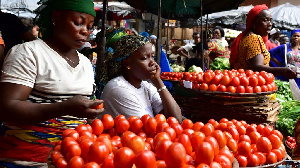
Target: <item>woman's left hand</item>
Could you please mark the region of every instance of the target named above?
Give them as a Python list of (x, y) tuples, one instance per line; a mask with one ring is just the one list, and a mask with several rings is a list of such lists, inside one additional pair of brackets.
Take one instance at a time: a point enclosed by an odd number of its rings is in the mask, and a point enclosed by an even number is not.
[(160, 78), (161, 69), (159, 65), (155, 62), (154, 64), (156, 65), (154, 65), (156, 69), (156, 73), (152, 75), (150, 79), (151, 81), (156, 79)]

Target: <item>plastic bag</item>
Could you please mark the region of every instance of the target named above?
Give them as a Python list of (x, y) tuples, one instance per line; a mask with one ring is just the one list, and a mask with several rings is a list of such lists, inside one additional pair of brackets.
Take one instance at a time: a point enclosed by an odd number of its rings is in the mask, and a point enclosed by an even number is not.
[(290, 88), (294, 99), (300, 101), (300, 90), (295, 80), (293, 79), (289, 79)]

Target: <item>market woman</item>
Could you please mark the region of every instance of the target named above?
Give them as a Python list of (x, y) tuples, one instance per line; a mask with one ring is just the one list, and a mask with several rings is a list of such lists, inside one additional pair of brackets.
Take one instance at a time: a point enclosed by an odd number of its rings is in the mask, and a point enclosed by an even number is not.
[(92, 109), (103, 102), (99, 100), (95, 101), (89, 100), (93, 93), (94, 77), (92, 66), (89, 60), (83, 55), (76, 51), (88, 38), (96, 15), (93, 2), (90, 0), (50, 0), (48, 1), (42, 1), (42, 7), (37, 16), (37, 22), (43, 34), (42, 38), (13, 47), (4, 62), (0, 87), (0, 115), (1, 121), (31, 124), (57, 117), (65, 115), (88, 118), (94, 118), (101, 113), (105, 109)]
[(114, 118), (120, 114), (121, 114), (128, 118), (132, 116), (142, 117), (143, 115), (148, 114), (152, 117), (159, 113), (165, 114), (166, 118), (173, 116), (181, 122), (182, 120), (181, 111), (178, 105), (160, 78), (160, 74), (161, 70), (158, 64), (155, 62), (151, 44), (145, 37), (138, 35), (139, 36), (128, 35), (120, 38), (116, 43), (116, 52), (110, 57), (106, 58), (107, 67), (103, 67), (102, 81), (109, 81), (105, 87), (101, 96), (104, 101), (105, 112), (100, 115), (100, 117), (105, 113), (111, 114)]
[(230, 63), (232, 68), (237, 69), (243, 69), (247, 70), (250, 69), (254, 71), (264, 71), (272, 73), (276, 76), (280, 75), (284, 75), (286, 78), (291, 79), (296, 77), (296, 72), (287, 67), (269, 67), (270, 58), (270, 54), (266, 48), (265, 43), (263, 43), (267, 41), (268, 34), (272, 27), (272, 16), (268, 9), (267, 5), (257, 5), (249, 11), (247, 17), (246, 26), (246, 30), (241, 33), (234, 41), (232, 45), (231, 50)]
[[(271, 55), (271, 59), (270, 64), (271, 65), (275, 67), (284, 67), (288, 66), (292, 68), (298, 66), (300, 66), (300, 30), (293, 30), (291, 34), (291, 43), (286, 43), (288, 44), (277, 46), (279, 47), (274, 48), (269, 51)], [(278, 76), (277, 78), (281, 80), (287, 81), (287, 79), (283, 76)], [(300, 86), (300, 78), (295, 78), (295, 80), (298, 85), (299, 88)]]

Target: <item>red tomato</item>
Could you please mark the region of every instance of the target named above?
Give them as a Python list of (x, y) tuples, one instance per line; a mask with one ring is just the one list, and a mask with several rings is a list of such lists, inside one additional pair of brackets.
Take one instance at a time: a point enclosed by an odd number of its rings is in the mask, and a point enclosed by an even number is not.
[(210, 165), (211, 168), (222, 168), (222, 166), (217, 162), (212, 162)]
[(267, 153), (271, 151), (272, 147), (272, 145), (270, 141), (267, 137), (260, 137), (259, 139), (258, 137), (257, 143), (256, 143), (258, 151), (265, 153)]
[(282, 142), (279, 137), (275, 134), (271, 134), (268, 138), (270, 140), (272, 147), (272, 149), (278, 149), (281, 145)]
[(156, 131), (157, 122), (155, 118), (149, 118), (145, 125), (145, 131), (149, 134), (155, 133)]
[(102, 165), (101, 164), (101, 168), (113, 168), (114, 166), (114, 162), (113, 161), (114, 157), (111, 153), (104, 161)]
[(235, 93), (236, 92), (236, 88), (233, 86), (228, 86), (226, 92)]
[(213, 73), (207, 72), (205, 72), (203, 76), (204, 82), (207, 83), (211, 82), (214, 77)]
[(189, 136), (185, 134), (181, 134), (178, 138), (178, 141), (177, 142), (181, 143), (184, 147), (186, 151), (186, 152), (189, 156), (191, 154), (193, 149), (191, 143)]
[(238, 87), (237, 85), (236, 93), (245, 93), (245, 87), (241, 85), (239, 85)]
[(157, 123), (162, 122), (166, 122), (166, 117), (162, 114), (157, 114), (155, 117), (155, 118), (157, 122)]
[(63, 138), (68, 137), (66, 136), (72, 132), (78, 132), (76, 130), (72, 129), (67, 129), (63, 131), (62, 135), (62, 139), (65, 139)]
[(182, 128), (184, 129), (188, 129), (192, 128), (193, 124), (193, 122), (189, 119), (184, 119), (181, 124)]
[(277, 156), (273, 151), (272, 153), (271, 151), (267, 153), (267, 156), (266, 161), (268, 164), (272, 164), (277, 162)]
[(175, 130), (176, 134), (176, 137), (178, 137), (182, 134), (183, 130), (182, 126), (178, 123), (174, 123), (170, 125), (172, 126), (171, 127)]
[(266, 127), (262, 124), (258, 124), (258, 126), (256, 128), (258, 133), (262, 134), (263, 132), (263, 128)]
[(81, 131), (89, 131), (87, 127), (85, 127), (87, 126), (83, 124), (79, 124), (75, 129), (79, 134)]
[(118, 115), (114, 120), (114, 124), (115, 124), (121, 119), (126, 119), (124, 115)]
[(247, 87), (249, 84), (249, 80), (246, 76), (242, 76), (241, 78), (240, 76), (240, 85), (245, 86), (243, 87)]
[(98, 135), (99, 135), (103, 132), (104, 128), (102, 121), (99, 119), (94, 119), (91, 124), (92, 130), (93, 130), (93, 134)]
[(115, 125), (116, 129), (117, 132), (122, 134), (123, 133), (129, 130), (130, 126), (129, 122), (125, 119), (120, 119), (120, 121), (119, 119), (117, 123), (116, 121), (116, 127)]
[(253, 93), (253, 87), (252, 86), (248, 86), (245, 88), (245, 92), (248, 93)]
[(86, 163), (83, 167), (84, 168), (100, 168), (100, 166), (95, 162), (88, 162), (90, 163)]
[(123, 147), (127, 146), (127, 144), (130, 140), (132, 138), (138, 135), (136, 135), (136, 134), (130, 131), (127, 131), (122, 134), (120, 140), (121, 138), (121, 142)]
[(249, 136), (247, 135), (241, 135), (239, 138), (239, 142), (246, 141), (250, 143), (251, 145), (251, 141)]
[(264, 127), (262, 132), (262, 136), (267, 137), (269, 137), (271, 133), (272, 129), (271, 127), (267, 126), (265, 127)]
[(104, 143), (97, 141), (93, 143), (90, 147), (88, 151), (88, 156), (87, 154), (88, 158), (87, 156), (89, 162), (95, 162), (99, 164), (102, 164), (105, 158), (109, 155), (109, 151), (107, 146)]
[(212, 85), (209, 85), (208, 90), (209, 91), (217, 91), (218, 87), (214, 84), (210, 84)]
[(247, 159), (248, 164), (246, 165), (249, 167), (254, 167), (259, 166), (260, 162), (259, 157), (258, 156), (254, 154), (250, 154)]
[(93, 143), (93, 141), (89, 139), (85, 139), (81, 141), (79, 145), (81, 149), (81, 156), (83, 159), (87, 159), (87, 156), (89, 148)]
[(191, 144), (194, 150), (195, 151), (198, 145), (198, 144), (203, 142), (205, 137), (205, 134), (199, 131), (195, 131), (190, 137)]
[(112, 144), (110, 139), (106, 137), (102, 136), (104, 137), (99, 136), (97, 141), (101, 142), (107, 146), (109, 153), (113, 152), (112, 151)]
[(166, 152), (165, 157), (165, 163), (166, 163), (168, 167), (173, 168), (177, 168), (183, 166), (186, 162), (186, 152), (184, 147), (181, 143), (175, 142), (171, 145), (170, 145)]
[(266, 80), (260, 75), (257, 77), (258, 81), (258, 86), (262, 86), (266, 84)]
[(141, 119), (142, 121), (144, 126), (145, 126), (149, 118), (150, 118), (152, 117), (148, 114), (144, 115), (141, 117)]
[(120, 149), (119, 149), (114, 156), (114, 167), (116, 168), (120, 167), (125, 168), (132, 168), (133, 164), (134, 164), (135, 156), (134, 152), (129, 148), (128, 147), (124, 147)]
[(162, 130), (167, 133), (168, 133), (169, 137), (170, 135), (171, 141), (174, 141), (177, 135), (176, 134), (175, 130), (173, 128), (169, 127), (166, 127)]
[(230, 77), (228, 75), (224, 75), (221, 80), (220, 83), (221, 84), (225, 86), (229, 85), (229, 84), (231, 81)]
[(232, 136), (232, 138), (238, 141), (239, 137), (239, 134), (236, 128), (232, 126), (228, 126), (230, 127), (227, 127), (226, 131), (230, 133)]
[(242, 125), (238, 125), (240, 126), (236, 126), (237, 132), (238, 130), (239, 135), (245, 135), (246, 133), (246, 128)]
[(208, 123), (206, 124), (199, 130), (205, 134), (205, 136), (207, 136), (211, 135), (211, 133), (215, 130), (212, 124), (210, 123)]
[(143, 126), (143, 124), (142, 120), (141, 120), (138, 118), (134, 119), (133, 120), (130, 124), (130, 128), (132, 132), (137, 133), (138, 133), (142, 130)]
[(136, 155), (135, 160), (135, 164), (136, 168), (152, 168), (156, 167), (156, 160), (155, 155), (152, 151), (146, 150), (142, 150), (144, 151), (141, 151)]
[(157, 124), (156, 131), (157, 133), (162, 132), (164, 128), (169, 127), (169, 124), (166, 122), (160, 122), (158, 123)]
[(221, 84), (218, 86), (218, 90), (216, 91), (225, 92), (226, 92), (226, 86)]
[(84, 160), (79, 156), (75, 156), (72, 158), (71, 159), (68, 163), (67, 166), (69, 168), (82, 168), (84, 165)]
[(153, 139), (153, 148), (155, 149), (157, 144), (160, 143), (158, 142), (164, 139), (171, 140), (171, 139), (168, 133), (164, 132), (161, 132), (157, 134), (156, 135)]
[(225, 131), (227, 128), (227, 123), (223, 122), (221, 123), (219, 123), (219, 125), (217, 129), (223, 131)]
[(66, 168), (68, 163), (66, 159), (64, 158), (59, 158), (57, 162), (56, 163), (56, 167), (59, 168)]
[(234, 160), (234, 156), (232, 152), (231, 153), (229, 149), (224, 147), (225, 148), (221, 148), (220, 152), (219, 150), (219, 155), (223, 155), (230, 159), (230, 161), (232, 164)]
[(156, 163), (156, 168), (167, 168), (167, 166), (164, 160), (157, 160)]
[(261, 136), (257, 131), (252, 131), (249, 135), (251, 142), (251, 144), (256, 144), (258, 140)]
[(214, 150), (214, 156), (217, 156), (219, 153), (219, 146), (218, 142), (214, 137), (210, 136), (206, 137), (205, 136), (204, 142), (207, 142), (211, 144)]
[(255, 126), (253, 125), (251, 125), (247, 127), (246, 130), (246, 135), (250, 135), (251, 132), (256, 131), (257, 131)]
[(230, 151), (233, 151), (231, 152), (236, 153), (238, 149), (238, 145), (236, 141), (232, 138), (228, 138), (227, 140), (227, 144), (226, 144)]
[(256, 87), (258, 85), (258, 81), (257, 77), (253, 76), (252, 76), (250, 77), (249, 78), (249, 85), (253, 87)]
[(254, 154), (258, 156), (260, 163), (260, 165), (264, 165), (266, 162), (266, 156), (261, 152), (255, 152)]
[(204, 125), (204, 123), (200, 122), (195, 122), (197, 123), (193, 124), (192, 129), (195, 131), (200, 131), (200, 130)]
[(208, 84), (207, 83), (204, 83), (200, 84), (200, 90), (204, 90), (204, 91), (208, 90)]
[(210, 168), (210, 166), (204, 163), (202, 163), (198, 165), (197, 168)]
[(248, 77), (252, 76), (254, 73), (252, 70), (246, 70), (246, 72), (245, 72)]
[(68, 147), (68, 146), (73, 145), (73, 144), (78, 145), (77, 140), (76, 142), (73, 138), (69, 137), (66, 137), (66, 138), (62, 140), (61, 147), (62, 153), (65, 153)]
[(239, 77), (233, 77), (230, 83), (231, 86), (235, 86), (236, 87), (240, 85), (240, 81)]
[(183, 130), (182, 134), (186, 134), (187, 135), (190, 137), (195, 131), (191, 129), (187, 129)]
[(261, 87), (261, 91), (264, 92), (268, 92), (269, 91), (267, 85), (262, 85)]
[(108, 130), (114, 127), (114, 119), (111, 115), (107, 114), (104, 114), (101, 119), (101, 120), (103, 124), (104, 130)]
[(159, 141), (156, 146), (155, 151), (155, 152), (157, 159), (165, 160), (163, 159), (165, 159), (165, 155), (167, 150), (172, 143), (173, 142), (167, 139), (162, 139), (164, 140)]
[(278, 136), (282, 142), (283, 137), (282, 133), (280, 131), (276, 130), (272, 130), (270, 133), (270, 134), (274, 134)]
[(68, 137), (70, 137), (74, 139), (74, 140), (78, 140), (79, 138), (79, 133), (76, 131), (72, 131), (74, 132), (70, 132), (67, 136)]
[(198, 76), (197, 74), (196, 80), (199, 84), (203, 83), (203, 76), (199, 74)]
[(226, 146), (227, 140), (225, 134), (220, 130), (216, 130), (210, 135), (216, 139), (218, 143), (220, 148), (222, 148)]
[[(103, 103), (100, 104), (91, 108), (95, 109), (102, 109), (103, 107)], [(96, 100), (98, 100), (97, 98)]]
[(61, 152), (57, 151), (52, 151), (50, 156), (51, 156), (52, 161), (54, 164), (55, 166), (57, 163), (57, 162), (60, 158), (64, 158), (63, 154)]
[(204, 163), (210, 165), (214, 158), (214, 149), (212, 145), (208, 142), (202, 142), (204, 143), (200, 143), (196, 149), (195, 154), (196, 159), (195, 157), (195, 159), (196, 163), (201, 164), (199, 163)]
[(232, 163), (231, 163), (229, 158), (223, 155), (217, 155), (214, 159), (214, 161), (218, 162), (222, 167), (223, 168), (231, 168), (232, 167)]
[(174, 123), (179, 123), (177, 119), (174, 117), (169, 117), (167, 120), (167, 122), (170, 126)]
[(153, 140), (154, 142), (153, 138), (148, 138), (144, 141), (149, 144), (151, 148), (149, 149), (154, 150), (155, 149), (153, 145)]
[(240, 155), (242, 155), (246, 156), (246, 157), (250, 155), (251, 151), (251, 147), (250, 143), (246, 141), (243, 141), (239, 143), (238, 146), (238, 151)]
[(217, 85), (220, 83), (223, 76), (223, 74), (216, 74), (212, 80), (211, 83)]
[(239, 166), (240, 167), (246, 167), (247, 165), (247, 157), (242, 155), (238, 155), (236, 158), (237, 162), (238, 160)]
[(272, 149), (271, 152), (275, 153), (277, 157), (277, 162), (282, 160), (284, 157), (283, 151), (279, 149)]
[(254, 93), (258, 93), (262, 92), (261, 87), (259, 86), (255, 86), (253, 90)]

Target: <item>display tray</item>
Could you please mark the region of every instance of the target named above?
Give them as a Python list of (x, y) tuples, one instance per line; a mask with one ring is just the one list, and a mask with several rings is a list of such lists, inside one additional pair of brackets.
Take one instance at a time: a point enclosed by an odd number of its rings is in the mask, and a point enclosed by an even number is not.
[(180, 86), (177, 87), (180, 88), (181, 91), (186, 91), (184, 92), (191, 93), (193, 95), (199, 95), (216, 96), (220, 96), (237, 97), (259, 97), (272, 94), (277, 92), (277, 90), (265, 92), (255, 93), (236, 93), (226, 92), (214, 91), (210, 91), (196, 90), (187, 88)]

